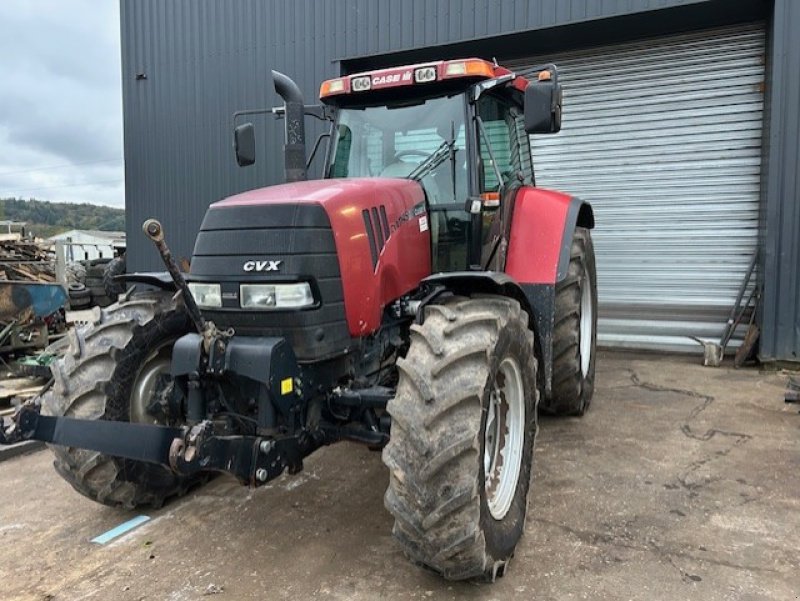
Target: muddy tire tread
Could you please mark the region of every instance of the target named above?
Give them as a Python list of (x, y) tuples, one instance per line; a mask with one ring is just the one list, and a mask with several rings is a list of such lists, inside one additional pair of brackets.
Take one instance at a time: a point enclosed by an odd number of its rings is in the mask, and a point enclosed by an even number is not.
[[(102, 311), (98, 322), (87, 327), (72, 329), (69, 346), (51, 368), (55, 384), (42, 396), (42, 413), (48, 415), (127, 421), (129, 417), (129, 400), (124, 398), (126, 385), (132, 383), (134, 358), (158, 334), (173, 335), (188, 325), (188, 320), (182, 312), (177, 311), (168, 295), (151, 293), (112, 305)], [(163, 467), (110, 457), (94, 451), (54, 445), (49, 445), (55, 457), (54, 468), (76, 491), (93, 500), (111, 506), (129, 509), (142, 506), (160, 507), (166, 500), (184, 494), (196, 481), (172, 473)]]
[(508, 560), (491, 556), (481, 525), (481, 485), (476, 477), (476, 466), (481, 460), (481, 442), (482, 400), (489, 371), (487, 343), (497, 339), (499, 329), (512, 320), (525, 331), (532, 354), (533, 336), (528, 327), (528, 317), (515, 300), (494, 296), (467, 299), (456, 297), (439, 305), (427, 307), (424, 324), (411, 326), (411, 346), (406, 356), (398, 361), (400, 376), (395, 397), (389, 403), (387, 409), (392, 418), (391, 438), (382, 455), (390, 473), (390, 482), (385, 497), (385, 506), (395, 519), (393, 534), (411, 560), (454, 580), (479, 577), (494, 578), (498, 564)]
[[(582, 285), (591, 280), (596, 292), (596, 284), (594, 271), (594, 253), (589, 230), (578, 227), (575, 232), (572, 243), (567, 277), (557, 285), (555, 295), (555, 321), (553, 333), (553, 353), (552, 390), (550, 398), (542, 401), (542, 410), (550, 414), (568, 416), (579, 416), (584, 414), (589, 408), (593, 394), (594, 384), (594, 366), (596, 352), (593, 348), (589, 373), (584, 377), (581, 370), (580, 335), (581, 299)], [(597, 315), (595, 302), (595, 320)]]

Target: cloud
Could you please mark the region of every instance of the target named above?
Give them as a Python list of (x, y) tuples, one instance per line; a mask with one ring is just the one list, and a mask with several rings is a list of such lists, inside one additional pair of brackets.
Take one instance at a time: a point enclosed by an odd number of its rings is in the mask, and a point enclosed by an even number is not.
[(122, 115), (118, 2), (89, 0), (3, 0), (0, 4), (0, 154), (0, 197), (12, 196), (33, 197), (58, 201), (87, 202), (124, 206), (122, 147)]

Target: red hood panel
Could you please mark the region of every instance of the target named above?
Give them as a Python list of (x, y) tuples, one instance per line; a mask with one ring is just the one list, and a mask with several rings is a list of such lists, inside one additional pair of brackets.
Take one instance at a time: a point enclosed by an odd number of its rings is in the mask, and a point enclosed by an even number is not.
[(215, 208), (240, 205), (283, 204), (290, 202), (313, 202), (321, 204), (333, 203), (340, 204), (354, 193), (360, 196), (367, 194), (397, 194), (409, 198), (418, 198), (421, 194), (420, 185), (413, 181), (399, 178), (337, 178), (333, 179), (313, 180), (276, 185), (252, 190), (232, 196), (213, 204)]
[(315, 203), (324, 207), (333, 231), (340, 269), (348, 326), (351, 336), (360, 337), (376, 331), (381, 324), (383, 309), (397, 298), (417, 288), (421, 280), (430, 275), (431, 261), (430, 233), (423, 189), (418, 183), (407, 179), (383, 178), (351, 178), (302, 181), (253, 190), (233, 196), (212, 205), (213, 209), (247, 205), (264, 205), (264, 211), (270, 211), (270, 205), (301, 203)]

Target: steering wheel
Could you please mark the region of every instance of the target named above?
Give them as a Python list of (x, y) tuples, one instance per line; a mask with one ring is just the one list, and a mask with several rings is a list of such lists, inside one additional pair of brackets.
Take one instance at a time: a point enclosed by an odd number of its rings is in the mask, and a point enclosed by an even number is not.
[(394, 162), (400, 161), (404, 157), (409, 156), (417, 156), (423, 159), (429, 157), (430, 153), (422, 150), (414, 149), (409, 149), (396, 152), (392, 160)]

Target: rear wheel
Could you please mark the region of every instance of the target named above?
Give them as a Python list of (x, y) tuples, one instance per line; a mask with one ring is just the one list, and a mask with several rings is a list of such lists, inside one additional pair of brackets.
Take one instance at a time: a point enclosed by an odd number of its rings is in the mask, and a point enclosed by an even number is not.
[(597, 294), (595, 260), (590, 230), (577, 227), (572, 242), (568, 276), (557, 285), (555, 303), (555, 325), (553, 339), (553, 372), (551, 397), (542, 401), (542, 408), (545, 412), (561, 415), (583, 415), (590, 406), (594, 390), (597, 316)]
[(411, 344), (406, 357), (398, 361), (399, 378), (397, 393), (387, 408), (392, 418), (391, 437), (382, 457), (390, 472), (390, 480), (384, 503), (395, 519), (393, 532), (410, 558), (437, 571), (450, 580), (483, 576), (492, 579), (504, 569), (523, 532), (537, 422), (536, 360), (533, 353), (533, 335), (528, 326), (528, 317), (516, 301), (502, 297), (489, 296), (469, 299), (452, 299), (440, 305), (426, 307), (424, 324), (411, 326)]
[[(148, 293), (114, 305), (102, 311), (100, 320), (87, 328), (76, 328), (70, 332), (70, 346), (52, 367), (54, 385), (42, 398), (43, 414), (60, 416), (146, 423), (160, 423), (147, 409), (156, 394), (164, 393), (169, 384), (169, 361), (175, 340), (191, 330), (191, 323), (185, 312), (177, 310), (169, 295)], [(182, 494), (198, 479), (177, 475), (162, 466), (107, 456), (94, 451), (69, 447), (52, 446), (57, 472), (84, 496), (107, 505), (131, 508), (142, 505), (160, 506), (167, 498)]]

